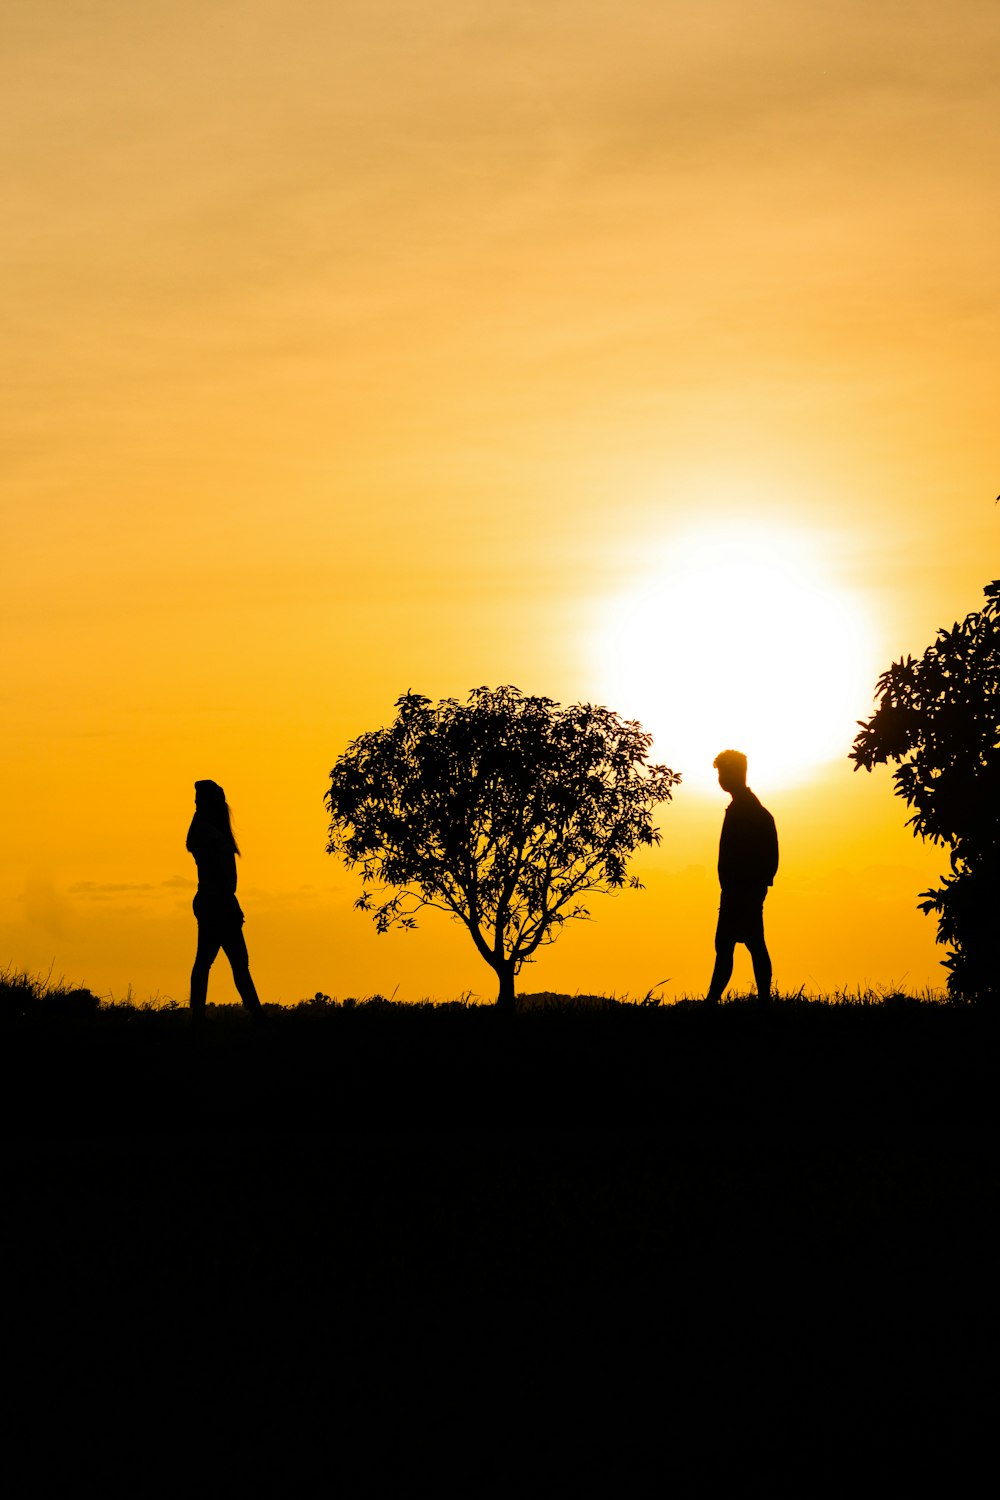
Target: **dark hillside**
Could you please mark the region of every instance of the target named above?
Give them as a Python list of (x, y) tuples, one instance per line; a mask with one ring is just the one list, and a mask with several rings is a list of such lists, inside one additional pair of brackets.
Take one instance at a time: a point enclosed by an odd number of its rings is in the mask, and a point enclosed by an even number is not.
[[(256, 1029), (238, 1010), (209, 1011), (202, 1036), (192, 1036), (186, 1012), (98, 1009), (78, 1004), (7, 1011), (3, 1068), (4, 1178), (23, 1366), (50, 1402), (134, 1402), (137, 1388), (187, 1436), (226, 1409), (237, 1467), (263, 1451), (258, 1421), (291, 1420), (299, 1437), (281, 1452), (283, 1483), (324, 1461), (358, 1494), (420, 1481), (491, 1494), (493, 1483), (543, 1489), (590, 1484), (634, 1494), (680, 1482), (690, 1494), (736, 1484), (752, 1493), (830, 1493), (863, 1474), (962, 1476), (985, 1420), (986, 1389), (977, 1372), (991, 1340), (995, 1190), (995, 1023), (980, 1009), (899, 1003), (878, 1007), (778, 1004), (773, 1010), (543, 1006), (509, 1019), (467, 1007), (315, 1006), (266, 1015)], [(107, 1482), (110, 1450), (98, 1446), (86, 1461)]]
[(995, 1070), (993, 1018), (980, 1008), (896, 1000), (879, 1006), (783, 1001), (762, 1015), (751, 1003), (731, 1003), (714, 1013), (692, 1004), (658, 1008), (608, 1002), (601, 1007), (555, 1001), (508, 1019), (488, 1007), (402, 1005), (376, 1000), (353, 1005), (310, 1004), (283, 1011), (270, 1008), (256, 1025), (236, 1007), (209, 1008), (203, 1030), (195, 1034), (186, 1011), (99, 1006), (84, 990), (7, 1014), (4, 1025), (7, 1061), (3, 1108), (8, 1130), (19, 1136), (233, 1130), (412, 1129), (617, 1128), (741, 1122), (840, 1137), (880, 1125), (894, 1133), (924, 1123), (984, 1123), (992, 1116)]

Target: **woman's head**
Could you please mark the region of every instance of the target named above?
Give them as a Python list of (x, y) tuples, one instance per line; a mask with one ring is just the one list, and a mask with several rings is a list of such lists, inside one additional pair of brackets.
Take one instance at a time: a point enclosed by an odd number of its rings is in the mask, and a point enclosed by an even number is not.
[(202, 818), (228, 836), (231, 841), (234, 852), (238, 854), (239, 849), (232, 831), (231, 811), (226, 801), (224, 790), (219, 784), (211, 780), (206, 779), (195, 781), (196, 820)]
[(212, 780), (204, 779), (195, 782), (195, 796), (196, 806), (207, 811), (211, 806), (225, 806), (225, 794), (223, 788), (217, 783)]

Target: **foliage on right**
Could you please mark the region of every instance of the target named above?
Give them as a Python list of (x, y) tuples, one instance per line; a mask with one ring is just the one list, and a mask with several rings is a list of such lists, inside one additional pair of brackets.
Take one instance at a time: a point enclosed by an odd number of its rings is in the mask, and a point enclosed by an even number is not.
[(877, 710), (858, 732), (850, 755), (856, 769), (894, 761), (895, 790), (915, 812), (907, 821), (916, 835), (950, 847), (951, 871), (938, 887), (921, 893), (920, 910), (938, 914), (938, 942), (947, 945), (948, 990), (953, 996), (997, 996), (998, 895), (1000, 883), (1000, 579), (985, 588), (985, 607), (941, 631), (921, 659), (902, 658), (881, 675), (876, 686)]

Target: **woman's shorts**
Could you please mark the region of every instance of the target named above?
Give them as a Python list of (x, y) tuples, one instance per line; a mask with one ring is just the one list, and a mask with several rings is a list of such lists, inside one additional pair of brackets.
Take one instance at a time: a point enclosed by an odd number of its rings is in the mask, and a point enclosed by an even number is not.
[(220, 931), (224, 931), (242, 927), (244, 923), (244, 915), (235, 896), (221, 898), (198, 891), (193, 899), (193, 910), (199, 925), (203, 924)]

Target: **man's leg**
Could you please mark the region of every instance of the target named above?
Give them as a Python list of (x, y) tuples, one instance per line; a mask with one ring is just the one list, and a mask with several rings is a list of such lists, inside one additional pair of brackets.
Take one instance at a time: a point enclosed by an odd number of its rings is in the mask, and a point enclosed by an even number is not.
[(734, 952), (735, 942), (725, 934), (717, 932), (715, 944), (716, 959), (705, 1003), (714, 1004), (719, 1003), (732, 975), (734, 960)]
[(766, 887), (760, 892), (759, 905), (754, 912), (753, 919), (748, 925), (747, 944), (751, 957), (757, 992), (758, 1002), (763, 1005), (768, 1004), (771, 998), (772, 966), (764, 935), (763, 907), (767, 892)]
[(762, 936), (749, 946), (759, 1003), (768, 1004), (771, 998), (772, 966), (767, 946)]

